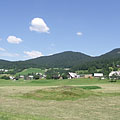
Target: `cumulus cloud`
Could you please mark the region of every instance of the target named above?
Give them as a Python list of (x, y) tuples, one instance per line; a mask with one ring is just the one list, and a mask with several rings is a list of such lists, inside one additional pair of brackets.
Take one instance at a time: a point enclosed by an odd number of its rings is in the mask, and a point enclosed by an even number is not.
[(84, 34), (82, 32), (78, 32), (76, 33), (78, 36), (82, 36)]
[(43, 54), (41, 52), (37, 51), (36, 51), (32, 50), (34, 51), (29, 52), (31, 51), (24, 51), (24, 54), (28, 55), (25, 57), (35, 58), (43, 56)]
[(3, 48), (0, 48), (0, 51), (7, 51)]
[(46, 24), (42, 18), (34, 18), (31, 22), (31, 26), (28, 28), (32, 31), (34, 31), (44, 33), (49, 33), (49, 29), (50, 30), (48, 26)]
[(15, 37), (17, 36), (8, 36), (7, 41), (10, 43), (14, 44), (18, 44), (22, 42), (23, 40), (20, 38)]

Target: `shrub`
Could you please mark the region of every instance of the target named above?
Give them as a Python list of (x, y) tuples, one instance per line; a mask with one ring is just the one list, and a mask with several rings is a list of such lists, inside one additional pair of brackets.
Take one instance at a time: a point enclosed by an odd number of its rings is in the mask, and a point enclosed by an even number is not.
[(9, 76), (4, 75), (4, 76), (1, 77), (1, 79), (9, 80), (10, 79)]

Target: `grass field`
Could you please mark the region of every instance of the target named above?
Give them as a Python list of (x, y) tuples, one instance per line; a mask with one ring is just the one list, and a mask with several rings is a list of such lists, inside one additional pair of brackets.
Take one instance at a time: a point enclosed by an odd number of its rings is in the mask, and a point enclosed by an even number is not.
[(28, 68), (30, 69), (26, 69), (22, 71), (17, 73), (16, 75), (20, 75), (18, 74), (22, 75), (26, 75), (30, 73), (42, 73), (42, 75), (45, 71), (38, 68)]
[[(47, 80), (43, 79), (39, 80), (21, 80), (23, 79), (15, 81), (11, 80), (0, 80), (0, 86), (57, 86), (72, 85), (83, 85), (98, 84), (110, 84), (112, 83), (107, 81), (109, 80), (104, 79), (106, 80), (91, 79), (86, 79), (82, 78), (84, 79), (80, 78), (82, 79), (66, 79), (60, 80), (62, 79), (55, 80), (51, 79)], [(119, 83), (118, 81), (117, 84)]]
[(86, 79), (74, 79), (70, 80), (38, 80), (26, 81), (22, 80), (16, 81), (4, 80), (0, 80), (0, 120), (119, 120), (120, 116), (119, 111), (120, 113), (120, 82), (116, 82), (112, 83), (107, 81), (108, 80)]

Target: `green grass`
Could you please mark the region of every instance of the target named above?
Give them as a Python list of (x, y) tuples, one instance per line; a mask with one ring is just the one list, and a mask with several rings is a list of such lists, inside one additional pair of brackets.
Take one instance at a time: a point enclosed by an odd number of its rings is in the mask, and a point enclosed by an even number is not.
[(91, 90), (96, 89), (102, 89), (101, 87), (97, 86), (81, 86), (77, 87), (73, 86), (75, 87), (71, 86), (63, 86), (59, 87), (54, 87), (43, 89), (38, 90), (27, 93), (26, 93), (19, 97), (30, 99), (41, 100), (54, 100), (59, 101), (70, 100), (74, 101), (72, 100), (77, 100), (81, 98), (96, 97), (111, 97), (120, 96), (120, 95), (119, 91), (118, 93), (114, 92), (110, 93), (105, 93), (93, 91)]
[[(88, 70), (79, 70), (77, 71), (76, 72), (76, 73), (81, 74), (88, 74), (89, 73)], [(101, 72), (103, 70), (101, 69), (97, 69), (97, 72)]]
[[(100, 84), (109, 84), (107, 83), (111, 84), (112, 83), (107, 81), (109, 80), (104, 79), (106, 80), (91, 79), (85, 79), (82, 78), (78, 79), (72, 79), (56, 80), (51, 79), (49, 80), (45, 79), (39, 80), (21, 80), (23, 79), (15, 81), (11, 80), (4, 80), (0, 79), (0, 86), (57, 86), (72, 85), (85, 85)], [(120, 81), (116, 82), (119, 83), (119, 82)]]
[(22, 75), (26, 75), (30, 73), (42, 73), (43, 75), (44, 72), (45, 71), (38, 68), (28, 68), (30, 69), (26, 69), (22, 71), (17, 73), (16, 75), (20, 75), (18, 74)]
[(98, 97), (113, 97), (120, 96), (120, 95), (119, 91), (118, 93), (114, 92), (110, 93), (105, 93), (93, 91), (91, 90), (96, 89), (102, 89), (101, 87), (97, 86), (81, 86), (77, 87), (73, 86), (75, 87), (71, 86), (62, 86), (60, 87), (54, 87), (48, 88), (37, 90), (27, 93), (26, 93), (22, 95), (18, 96), (19, 97), (30, 99), (39, 100), (55, 100), (57, 101), (72, 100), (72, 101), (77, 100), (82, 98), (95, 97), (93, 98)]
[(75, 72), (79, 74), (84, 74), (88, 73), (88, 70), (79, 70)]
[(88, 90), (95, 89), (101, 89), (101, 87), (97, 86), (80, 86), (80, 88)]
[(42, 100), (54, 100), (58, 101), (65, 100), (76, 100), (81, 98), (85, 98), (91, 96), (97, 96), (98, 94), (92, 91), (89, 90), (94, 89), (101, 89), (101, 87), (97, 86), (82, 86), (78, 87), (66, 86), (60, 86), (62, 87), (58, 87), (43, 89), (37, 90), (29, 93), (25, 93), (22, 97), (30, 99), (31, 97), (31, 99)]

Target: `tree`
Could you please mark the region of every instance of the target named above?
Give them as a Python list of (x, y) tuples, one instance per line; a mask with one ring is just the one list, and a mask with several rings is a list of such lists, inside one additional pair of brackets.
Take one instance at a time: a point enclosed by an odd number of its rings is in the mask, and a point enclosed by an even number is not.
[(15, 78), (16, 80), (20, 80), (18, 79), (21, 77), (17, 76)]
[(9, 76), (4, 75), (4, 76), (1, 77), (1, 79), (9, 80), (10, 79)]
[(91, 73), (92, 74), (96, 72), (97, 70), (95, 66), (88, 68), (88, 73)]
[(40, 78), (40, 76), (38, 75), (34, 75), (33, 79), (37, 79), (36, 80)]
[(64, 79), (67, 79), (68, 78), (68, 74), (66, 73), (62, 73), (61, 77)]
[(103, 71), (104, 75), (106, 75), (108, 77), (110, 72), (112, 71), (111, 67), (107, 66), (103, 66), (102, 73)]
[(58, 69), (51, 69), (46, 72), (46, 76), (48, 76), (45, 78), (50, 79), (60, 79), (58, 78), (63, 77), (63, 79), (66, 79), (68, 74), (68, 71), (60, 68)]

